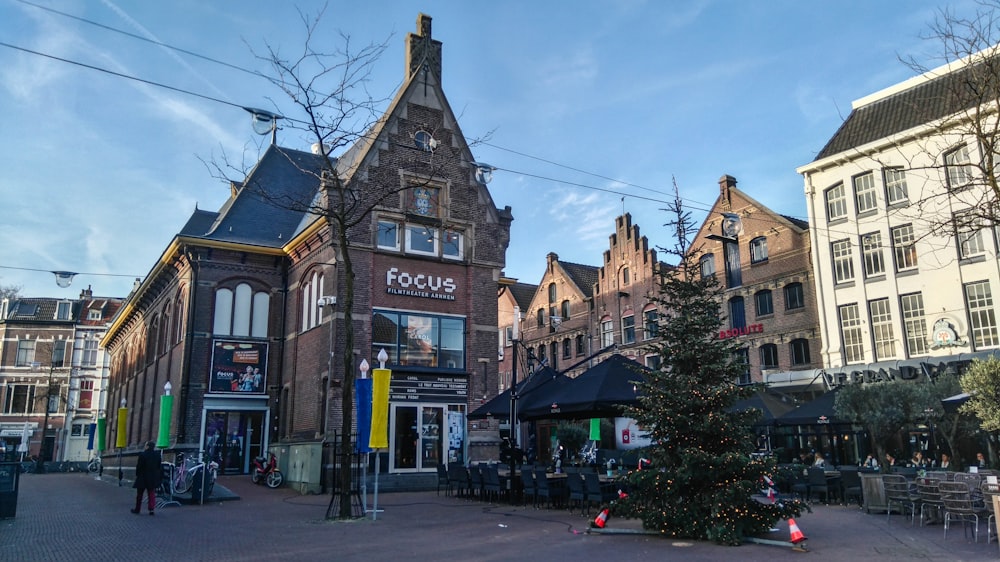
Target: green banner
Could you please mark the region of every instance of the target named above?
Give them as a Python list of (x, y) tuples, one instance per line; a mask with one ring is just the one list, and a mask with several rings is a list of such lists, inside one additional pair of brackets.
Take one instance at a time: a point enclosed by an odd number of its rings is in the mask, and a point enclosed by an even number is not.
[(99, 452), (104, 450), (106, 446), (106, 418), (99, 418), (97, 421), (97, 442), (96, 440), (97, 446), (96, 448)]
[(170, 427), (172, 416), (173, 395), (164, 395), (160, 397), (160, 412), (158, 434), (156, 443), (156, 447), (161, 448), (165, 448), (169, 446), (170, 431)]
[(600, 441), (600, 418), (592, 418), (590, 421), (590, 434), (589, 439), (595, 441)]

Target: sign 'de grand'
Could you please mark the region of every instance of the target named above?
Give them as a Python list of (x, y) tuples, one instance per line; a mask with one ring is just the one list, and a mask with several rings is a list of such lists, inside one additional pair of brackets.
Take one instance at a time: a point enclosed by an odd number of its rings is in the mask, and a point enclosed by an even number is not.
[(454, 292), (458, 286), (453, 278), (421, 273), (413, 273), (402, 271), (396, 267), (391, 267), (386, 272), (386, 292), (390, 294), (446, 300), (455, 300)]

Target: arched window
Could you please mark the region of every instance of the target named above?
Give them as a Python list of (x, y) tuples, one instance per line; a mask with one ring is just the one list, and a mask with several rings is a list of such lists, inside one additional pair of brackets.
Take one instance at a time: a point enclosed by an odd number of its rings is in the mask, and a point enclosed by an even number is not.
[(180, 292), (177, 297), (175, 310), (176, 310), (174, 321), (174, 343), (180, 343), (183, 339), (184, 333), (184, 320), (186, 317), (187, 312), (185, 306), (184, 292)]
[(561, 317), (564, 322), (570, 319), (570, 300), (563, 300), (561, 306)]
[(715, 275), (716, 271), (714, 258), (714, 254), (709, 253), (702, 256), (699, 261), (701, 277), (704, 279)]
[(763, 236), (751, 240), (749, 245), (750, 249), (750, 253), (751, 263), (760, 263), (768, 260), (767, 238)]
[(215, 312), (212, 332), (216, 335), (244, 337), (266, 338), (268, 333), (270, 295), (265, 292), (254, 293), (250, 285), (246, 283), (241, 283), (236, 286), (235, 291), (225, 288), (218, 289), (215, 294)]
[(548, 287), (548, 299), (550, 304), (554, 304), (557, 299), (556, 283), (550, 283)]
[(302, 303), (302, 331), (306, 331), (322, 323), (323, 317), (323, 309), (318, 303), (324, 292), (324, 276), (315, 270), (311, 275), (307, 276), (308, 281), (303, 284), (300, 291), (300, 296)]
[(539, 308), (537, 312), (537, 327), (544, 327), (545, 323), (545, 313), (544, 308)]

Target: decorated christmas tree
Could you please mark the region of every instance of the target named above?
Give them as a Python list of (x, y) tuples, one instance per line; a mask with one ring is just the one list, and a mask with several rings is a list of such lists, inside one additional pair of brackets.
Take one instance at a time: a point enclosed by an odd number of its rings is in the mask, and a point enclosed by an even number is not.
[(629, 473), (630, 495), (615, 508), (618, 514), (641, 519), (645, 528), (674, 537), (709, 540), (724, 544), (739, 545), (745, 537), (766, 533), (779, 519), (800, 515), (799, 502), (773, 502), (760, 491), (768, 487), (763, 476), (775, 474), (774, 459), (752, 455), (756, 450), (756, 434), (752, 426), (761, 414), (758, 410), (733, 411), (735, 402), (752, 394), (755, 386), (735, 384), (748, 367), (736, 353), (738, 345), (731, 339), (719, 339), (721, 287), (714, 275), (702, 276), (699, 265), (699, 251), (688, 243), (693, 233), (689, 217), (677, 196), (670, 209), (672, 229), (676, 232), (676, 246), (666, 251), (678, 257), (678, 264), (663, 275), (659, 298), (661, 314), (656, 345), (662, 366), (647, 375), (641, 386), (640, 406), (627, 411), (648, 434), (652, 443), (643, 453), (652, 466)]

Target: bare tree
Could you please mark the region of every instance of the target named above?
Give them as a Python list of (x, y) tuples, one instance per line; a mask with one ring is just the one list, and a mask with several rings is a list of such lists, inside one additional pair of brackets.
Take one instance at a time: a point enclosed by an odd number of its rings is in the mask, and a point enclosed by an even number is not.
[(23, 287), (16, 285), (0, 285), (0, 300), (7, 299), (14, 300), (19, 298)]

